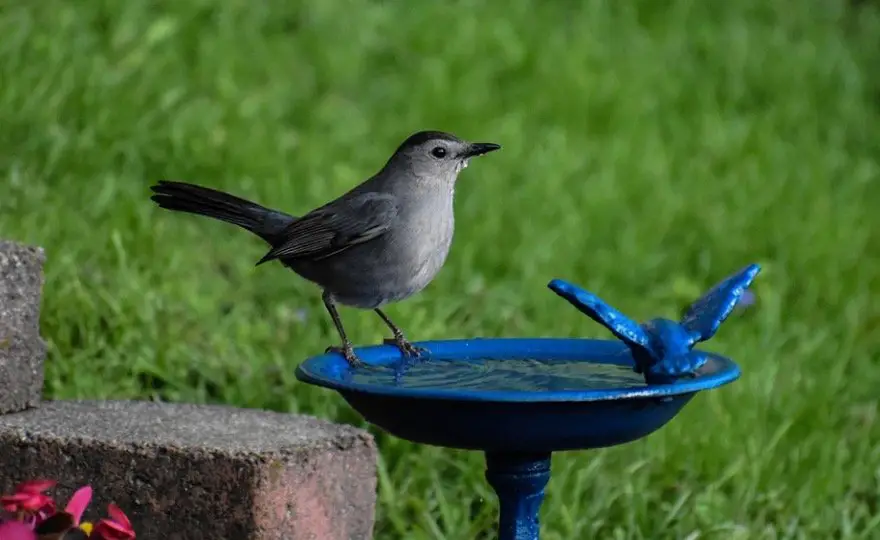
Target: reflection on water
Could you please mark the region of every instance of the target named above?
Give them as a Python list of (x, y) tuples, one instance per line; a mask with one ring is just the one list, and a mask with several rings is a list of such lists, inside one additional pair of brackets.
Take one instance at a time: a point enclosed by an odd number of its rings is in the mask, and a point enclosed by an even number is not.
[(596, 363), (585, 360), (560, 360), (546, 361), (530, 359), (494, 359), (452, 360), (437, 358), (431, 358), (407, 366), (402, 372), (393, 366), (359, 368), (351, 373), (351, 382), (363, 384), (425, 389), (457, 389), (503, 391), (537, 391), (592, 390), (628, 387), (642, 387), (646, 385), (642, 375), (635, 373), (630, 366)]

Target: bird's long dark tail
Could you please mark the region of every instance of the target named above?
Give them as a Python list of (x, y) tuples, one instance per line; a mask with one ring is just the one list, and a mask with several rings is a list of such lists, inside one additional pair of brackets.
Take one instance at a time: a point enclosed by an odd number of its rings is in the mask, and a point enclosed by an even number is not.
[(161, 181), (150, 188), (155, 194), (150, 198), (162, 208), (209, 217), (239, 226), (259, 236), (271, 245), (278, 233), (295, 220), (293, 216), (264, 207), (256, 203), (216, 190), (188, 183), (168, 181)]

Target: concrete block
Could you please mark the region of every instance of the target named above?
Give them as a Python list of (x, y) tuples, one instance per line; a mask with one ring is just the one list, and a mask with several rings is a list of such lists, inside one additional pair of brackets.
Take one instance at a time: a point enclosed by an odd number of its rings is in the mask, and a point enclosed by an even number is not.
[(42, 268), (45, 259), (43, 249), (36, 247), (25, 246), (0, 240), (0, 414), (18, 411), (37, 406), (40, 402), (44, 377), (45, 343), (40, 336), (39, 319), (43, 280)]
[(227, 407), (116, 401), (46, 401), (37, 409), (0, 416), (0, 490), (9, 493), (16, 483), (29, 478), (54, 478), (65, 486), (56, 488), (58, 500), (66, 500), (73, 488), (89, 483), (96, 491), (90, 510), (102, 512), (109, 501), (118, 504), (132, 520), (138, 538), (177, 540), (219, 539), (240, 540), (365, 540), (372, 538), (376, 493), (376, 450), (372, 437), (362, 430), (305, 416)]

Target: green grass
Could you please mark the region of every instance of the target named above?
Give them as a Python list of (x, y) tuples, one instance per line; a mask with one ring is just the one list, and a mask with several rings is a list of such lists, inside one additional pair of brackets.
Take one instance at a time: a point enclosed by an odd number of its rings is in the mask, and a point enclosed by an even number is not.
[[(762, 264), (755, 308), (730, 320), (708, 346), (740, 361), (744, 377), (728, 387), (698, 396), (671, 425), (642, 441), (614, 449), (558, 455), (542, 514), (543, 539), (807, 539), (880, 537), (880, 70), (880, 11), (876, 3), (856, 6), (836, 0), (503, 1), (161, 2), (96, 0), (77, 3), (49, 0), (0, 6), (0, 234), (44, 246), (48, 253), (42, 328), (50, 346), (46, 390), (52, 397), (132, 397), (230, 404), (305, 413), (362, 425), (361, 419), (332, 392), (306, 387), (292, 376), (297, 363), (337, 340), (315, 288), (277, 265), (253, 268), (265, 247), (232, 226), (160, 211), (149, 201), (148, 185), (163, 177), (212, 185), (296, 213), (315, 207), (374, 172), (405, 135), (423, 128), (501, 142), (505, 150), (477, 161), (462, 175), (457, 196), (457, 236), (447, 266), (424, 293), (389, 310), (416, 339), (468, 336), (607, 336), (544, 288), (556, 276), (580, 283), (639, 318), (672, 314), (709, 285), (752, 260)], [(491, 539), (496, 509), (478, 454), (421, 447), (376, 432), (381, 451), (377, 539)], [(385, 330), (373, 314), (347, 310), (341, 314), (357, 343), (378, 342)]]

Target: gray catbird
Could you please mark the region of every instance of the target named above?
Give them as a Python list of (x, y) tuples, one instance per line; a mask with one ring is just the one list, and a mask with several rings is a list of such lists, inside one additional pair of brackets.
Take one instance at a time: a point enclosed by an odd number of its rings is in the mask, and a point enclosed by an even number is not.
[(421, 351), (407, 340), (402, 332), (380, 308), (387, 304), (402, 300), (420, 291), (430, 283), (444, 263), (452, 240), (454, 227), (453, 200), (456, 178), (471, 158), (499, 149), (500, 145), (493, 143), (468, 143), (451, 134), (435, 131), (422, 131), (414, 134), (404, 141), (378, 173), (338, 198), (298, 218), (219, 191), (187, 183), (162, 181), (150, 188), (155, 194), (150, 198), (162, 208), (207, 216), (240, 226), (265, 240), (272, 247), (257, 265), (276, 259), (299, 275), (321, 287), (323, 300), (342, 341), (342, 347), (329, 347), (328, 351), (340, 352), (352, 366), (361, 365), (346, 334), (336, 308), (337, 303), (357, 308), (374, 310), (394, 334), (392, 342), (407, 356), (418, 356)]

